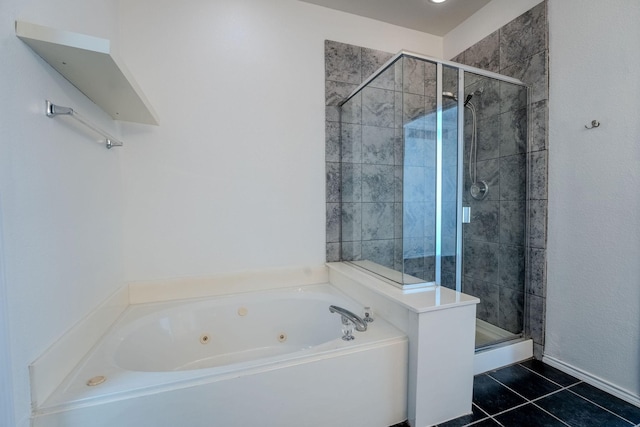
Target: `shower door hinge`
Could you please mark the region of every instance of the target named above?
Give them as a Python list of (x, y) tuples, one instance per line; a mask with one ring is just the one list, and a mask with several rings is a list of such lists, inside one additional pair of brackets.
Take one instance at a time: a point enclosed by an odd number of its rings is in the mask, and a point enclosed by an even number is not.
[(462, 223), (470, 223), (471, 221), (470, 211), (470, 207), (463, 207), (462, 210)]

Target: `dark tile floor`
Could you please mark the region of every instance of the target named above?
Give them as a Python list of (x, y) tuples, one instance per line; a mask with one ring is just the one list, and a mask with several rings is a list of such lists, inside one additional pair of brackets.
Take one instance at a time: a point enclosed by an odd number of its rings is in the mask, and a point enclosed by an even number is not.
[[(640, 408), (621, 400), (537, 360), (530, 360), (476, 376), (474, 380), (473, 413), (469, 415), (439, 425), (438, 427), (461, 427), (465, 426), (484, 427), (617, 427), (640, 427)], [(408, 423), (404, 423), (392, 427), (408, 427)]]

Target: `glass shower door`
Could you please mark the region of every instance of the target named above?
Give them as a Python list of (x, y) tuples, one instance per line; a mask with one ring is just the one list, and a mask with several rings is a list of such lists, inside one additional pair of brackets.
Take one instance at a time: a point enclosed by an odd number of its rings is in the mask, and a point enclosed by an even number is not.
[(443, 284), (455, 289), (459, 281), (461, 232), (456, 219), (459, 211), (461, 176), (459, 172), (459, 118), (457, 102), (442, 96), (443, 90), (458, 92), (460, 73), (458, 68), (419, 58), (402, 56), (364, 86), (341, 106), (341, 258), (385, 277), (405, 289), (432, 284)]
[(464, 178), (463, 205), (470, 210), (469, 223), (463, 224), (462, 279), (461, 290), (465, 293), (478, 297), (481, 301), (477, 308), (477, 320), (476, 347), (480, 348), (521, 336), (524, 330), (524, 311), (526, 248), (527, 110), (527, 91), (526, 87), (471, 73), (465, 71), (464, 144), (463, 169)]
[(437, 283), (437, 206), (436, 199), (439, 192), (438, 165), (439, 144), (438, 135), (438, 121), (440, 117), (437, 102), (437, 64), (419, 59), (407, 57), (402, 59), (403, 80), (401, 111), (402, 115), (403, 157), (401, 176), (402, 190), (400, 202), (397, 206), (402, 215), (402, 238), (398, 243), (399, 263), (398, 267), (403, 271), (403, 286), (409, 287), (426, 283)]

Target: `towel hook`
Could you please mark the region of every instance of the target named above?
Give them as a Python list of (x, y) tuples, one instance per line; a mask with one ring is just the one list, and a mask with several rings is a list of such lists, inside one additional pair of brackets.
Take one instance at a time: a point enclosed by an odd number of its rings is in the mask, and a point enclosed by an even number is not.
[(585, 126), (586, 129), (591, 129), (596, 128), (600, 126), (600, 122), (596, 120), (592, 120), (591, 122), (591, 126), (590, 127), (586, 125)]

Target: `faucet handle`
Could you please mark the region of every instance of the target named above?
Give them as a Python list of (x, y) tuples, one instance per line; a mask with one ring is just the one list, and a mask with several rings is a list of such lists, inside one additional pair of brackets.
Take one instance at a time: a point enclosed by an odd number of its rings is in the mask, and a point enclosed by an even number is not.
[(342, 317), (342, 340), (349, 341), (354, 340), (355, 338), (353, 334), (354, 326), (353, 322), (350, 321), (347, 317), (343, 316)]
[(373, 311), (372, 310), (370, 306), (365, 306), (363, 309), (363, 320), (366, 322), (373, 322), (374, 320), (372, 316)]

